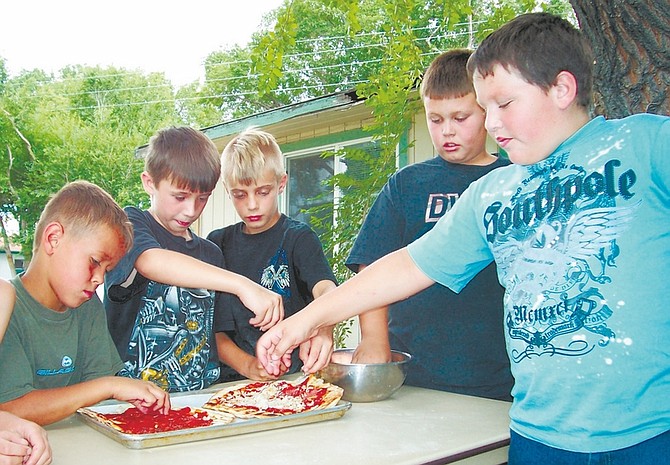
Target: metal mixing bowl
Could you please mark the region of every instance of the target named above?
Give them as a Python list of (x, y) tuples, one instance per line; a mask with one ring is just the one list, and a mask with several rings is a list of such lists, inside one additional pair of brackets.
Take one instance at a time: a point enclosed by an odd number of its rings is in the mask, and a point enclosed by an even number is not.
[(321, 378), (344, 389), (343, 400), (354, 402), (371, 402), (386, 399), (402, 386), (406, 376), (407, 364), (412, 358), (410, 354), (398, 351), (391, 351), (392, 361), (388, 363), (366, 364), (352, 364), (351, 360), (355, 349), (339, 349), (334, 351), (331, 361), (327, 366), (318, 373)]

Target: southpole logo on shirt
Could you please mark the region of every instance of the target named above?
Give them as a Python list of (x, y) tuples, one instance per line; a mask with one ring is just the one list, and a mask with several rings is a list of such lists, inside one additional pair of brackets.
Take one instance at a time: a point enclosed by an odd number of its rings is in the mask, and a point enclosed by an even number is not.
[(613, 205), (615, 198), (620, 195), (626, 200), (632, 198), (634, 194), (631, 190), (637, 179), (634, 170), (627, 170), (619, 174), (614, 171), (622, 165), (619, 160), (609, 160), (604, 167), (604, 173), (595, 171), (587, 175), (585, 170), (580, 169), (578, 173), (564, 178), (553, 177), (534, 191), (513, 201), (512, 206), (503, 208), (500, 202), (494, 203), (487, 208), (484, 218), (484, 223), (487, 233), (487, 239), (493, 244), (498, 234), (505, 234), (512, 228), (519, 228), (544, 219), (550, 217), (573, 211), (576, 203), (593, 201), (599, 197), (609, 199)]
[[(572, 165), (568, 167), (561, 163), (567, 156), (557, 158), (559, 163), (534, 172), (523, 183), (506, 208), (498, 201), (486, 209), (484, 221), (506, 292), (505, 298), (506, 328), (511, 339), (525, 342), (523, 346), (516, 345), (512, 355), (514, 362), (544, 354), (573, 356), (584, 355), (598, 346), (606, 346), (616, 336), (606, 322), (615, 313), (600, 290), (612, 281), (609, 274), (621, 252), (617, 240), (630, 225), (640, 203), (617, 207), (616, 199), (633, 199), (636, 176), (634, 170), (620, 170), (620, 160), (611, 160), (605, 163), (602, 170), (588, 173), (583, 167)], [(523, 186), (530, 186), (538, 181), (539, 186), (523, 193)], [(587, 333), (598, 335), (594, 343)]]

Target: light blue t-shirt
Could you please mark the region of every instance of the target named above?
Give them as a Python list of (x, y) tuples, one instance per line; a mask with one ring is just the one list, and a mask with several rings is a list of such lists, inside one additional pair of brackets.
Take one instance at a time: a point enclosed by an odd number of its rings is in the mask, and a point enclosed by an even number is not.
[(409, 246), (411, 257), (426, 275), (458, 292), (492, 258), (497, 262), (499, 279), (505, 288), (505, 336), (515, 382), (514, 402), (510, 412), (512, 429), (524, 436), (558, 448), (580, 452), (595, 452), (628, 447), (670, 430), (670, 310), (667, 305), (667, 282), (670, 277), (670, 118), (644, 114), (608, 122), (600, 116), (588, 123), (541, 162), (530, 166), (514, 165), (498, 169), (475, 182), (433, 230)]

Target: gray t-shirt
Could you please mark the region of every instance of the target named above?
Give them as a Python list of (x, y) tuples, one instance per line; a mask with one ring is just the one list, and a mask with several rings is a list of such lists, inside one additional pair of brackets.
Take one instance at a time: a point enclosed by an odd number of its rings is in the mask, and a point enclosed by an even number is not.
[(22, 396), (33, 390), (62, 387), (117, 373), (123, 366), (108, 331), (103, 306), (96, 295), (75, 309), (67, 309), (63, 312), (57, 312), (43, 306), (32, 297), (23, 286), (19, 276), (11, 281), (16, 290), (16, 301), (6, 334), (0, 346), (0, 402), (6, 402)]

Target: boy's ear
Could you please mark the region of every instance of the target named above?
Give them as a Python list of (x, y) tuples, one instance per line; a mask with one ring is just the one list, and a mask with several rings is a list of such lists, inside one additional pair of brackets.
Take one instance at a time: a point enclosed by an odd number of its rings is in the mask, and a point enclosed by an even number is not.
[(279, 192), (280, 194), (283, 193), (287, 183), (287, 175), (288, 174), (284, 173), (281, 178), (279, 184)]
[(44, 248), (45, 252), (49, 255), (53, 254), (53, 253), (58, 246), (59, 242), (63, 237), (64, 229), (61, 223), (57, 222), (52, 222), (47, 225), (44, 230), (41, 240), (42, 242), (41, 246)]
[(576, 79), (574, 75), (567, 71), (561, 71), (557, 76), (554, 84), (551, 90), (559, 108), (563, 110), (569, 107), (573, 103), (574, 103), (577, 97), (578, 87)]
[(144, 171), (143, 171), (141, 175), (142, 184), (144, 189), (147, 194), (152, 195), (156, 187), (151, 176), (150, 176), (148, 172)]

